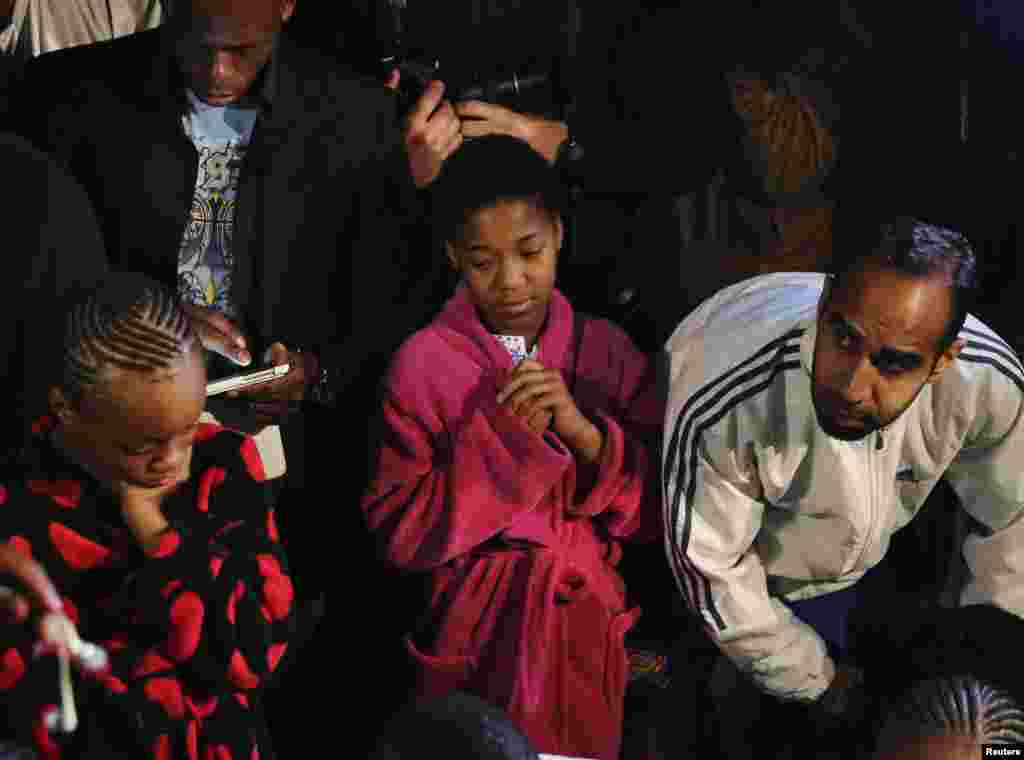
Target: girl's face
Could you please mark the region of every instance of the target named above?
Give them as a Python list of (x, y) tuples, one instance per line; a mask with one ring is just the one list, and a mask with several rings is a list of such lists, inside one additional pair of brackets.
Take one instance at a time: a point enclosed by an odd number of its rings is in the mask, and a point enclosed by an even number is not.
[(77, 460), (102, 483), (126, 482), (141, 488), (158, 488), (180, 476), (189, 463), (193, 441), (206, 400), (206, 367), (201, 349), (195, 348), (174, 371), (144, 372), (109, 369), (99, 389), (90, 389), (76, 402), (70, 400), (56, 387), (50, 394), (52, 411), (60, 419), (63, 444), (74, 452)]
[(532, 344), (543, 327), (555, 282), (557, 257), (562, 245), (563, 229), (560, 219), (530, 200), (501, 201), (493, 206), (474, 212), (455, 241), (447, 245), (448, 260), (462, 276), (472, 300), (486, 325), (497, 334), (522, 335)]

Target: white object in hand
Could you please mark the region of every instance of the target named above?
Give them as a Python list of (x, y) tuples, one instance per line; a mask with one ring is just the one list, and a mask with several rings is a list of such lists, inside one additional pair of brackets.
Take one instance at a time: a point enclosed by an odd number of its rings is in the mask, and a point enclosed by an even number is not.
[(100, 646), (78, 639), (77, 646), (72, 646), (71, 651), (72, 656), (76, 658), (80, 665), (86, 669), (92, 671), (98, 671), (103, 670), (109, 665), (109, 659), (105, 650)]
[(66, 647), (72, 659), (83, 668), (90, 671), (96, 671), (105, 669), (110, 661), (105, 650), (99, 646), (81, 639), (73, 623), (65, 615), (57, 613), (50, 613), (43, 618), (43, 634), (51, 643), (62, 644)]
[(63, 733), (73, 733), (77, 728), (78, 720), (71, 679), (69, 659), (67, 655), (62, 653), (59, 658), (61, 705), (60, 714), (60, 728)]
[(73, 658), (82, 667), (91, 671), (98, 671), (107, 667), (109, 659), (105, 650), (101, 647), (81, 639), (75, 626), (68, 617), (60, 613), (49, 613), (42, 619), (41, 628), (43, 636), (49, 643), (63, 646), (65, 650), (59, 654), (59, 679), (61, 702), (59, 713), (52, 714), (48, 721), (47, 727), (52, 732), (56, 727), (63, 733), (72, 733), (77, 729), (78, 719), (73, 690), (69, 659)]
[(496, 339), (505, 346), (511, 355), (514, 367), (517, 367), (523, 360), (535, 357), (535, 352), (528, 351), (524, 336), (512, 335), (495, 335)]
[(73, 691), (68, 653), (72, 647), (72, 643), (79, 640), (75, 627), (65, 615), (51, 612), (42, 619), (42, 630), (44, 638), (52, 643), (65, 646), (67, 651), (61, 651), (58, 657), (59, 665), (60, 706), (58, 727), (62, 733), (73, 733), (77, 728), (78, 720)]
[(268, 369), (215, 381), (207, 385), (206, 393), (208, 397), (254, 385), (265, 383), (285, 375), (290, 371), (290, 364), (282, 364)]

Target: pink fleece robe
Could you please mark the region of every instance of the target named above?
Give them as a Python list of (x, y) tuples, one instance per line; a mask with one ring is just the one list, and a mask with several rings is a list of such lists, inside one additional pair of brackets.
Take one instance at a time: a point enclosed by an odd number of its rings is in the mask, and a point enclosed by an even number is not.
[(461, 288), (432, 323), (406, 341), (396, 355), (385, 386), (383, 438), (374, 477), (363, 501), (364, 514), (388, 561), (399, 568), (432, 574), (429, 607), (420, 630), (407, 637), (407, 647), (418, 665), (420, 696), (439, 696), (456, 689), (468, 691), (504, 709), (541, 752), (609, 760), (618, 760), (628, 667), (623, 638), (641, 611), (628, 605), (624, 585), (615, 567), (621, 555), (618, 539), (656, 540), (662, 524), (655, 453), (647, 451), (664, 416), (651, 365), (619, 328), (604, 320), (586, 319), (576, 358), (573, 310), (562, 294), (554, 291), (536, 359), (547, 368), (559, 368), (581, 411), (601, 429), (605, 441), (597, 465), (581, 465), (553, 431), (538, 436), (520, 419), (500, 409), (495, 396), (513, 364), (510, 355), (481, 322), (465, 288)]

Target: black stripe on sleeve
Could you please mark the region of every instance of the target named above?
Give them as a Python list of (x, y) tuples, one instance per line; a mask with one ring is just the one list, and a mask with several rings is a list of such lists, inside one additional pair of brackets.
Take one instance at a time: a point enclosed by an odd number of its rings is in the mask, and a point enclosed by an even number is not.
[(981, 364), (990, 366), (1013, 382), (1022, 393), (1024, 393), (1024, 376), (1018, 371), (1016, 371), (992, 356), (973, 354), (968, 354), (962, 351), (956, 359), (976, 364)]
[[(764, 346), (744, 361), (705, 385), (689, 398), (677, 418), (666, 459), (665, 479), (667, 521), (674, 535), (679, 522), (680, 510), (684, 509), (681, 541), (670, 540), (670, 556), (676, 575), (687, 582), (684, 591), (695, 611), (706, 607), (721, 631), (725, 625), (713, 602), (708, 581), (686, 556), (691, 531), (692, 507), (700, 440), (704, 431), (716, 423), (738, 405), (770, 387), (780, 372), (801, 367), (800, 359), (783, 361), (786, 357), (800, 352), (800, 343), (789, 343), (802, 337), (805, 329), (795, 329)], [(681, 465), (686, 465), (686, 478), (669, 494), (669, 475)], [(718, 392), (695, 408), (698, 402), (717, 388)], [(687, 445), (691, 430), (696, 427), (696, 433)], [(752, 367), (758, 360), (767, 357), (767, 361)], [(724, 400), (726, 406), (714, 411)], [(680, 458), (680, 448), (685, 448), (685, 454)], [(685, 483), (687, 498), (682, 498)], [(748, 383), (759, 381), (753, 387)]]

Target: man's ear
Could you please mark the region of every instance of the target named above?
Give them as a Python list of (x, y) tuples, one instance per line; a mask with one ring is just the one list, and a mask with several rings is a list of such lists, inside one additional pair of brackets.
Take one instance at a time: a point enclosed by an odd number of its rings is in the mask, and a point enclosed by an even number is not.
[(957, 339), (941, 354), (936, 362), (933, 370), (926, 382), (930, 384), (935, 383), (941, 376), (947, 368), (951, 366), (966, 343), (963, 339)]
[(554, 214), (555, 246), (555, 252), (560, 254), (564, 240), (564, 225), (560, 214)]

